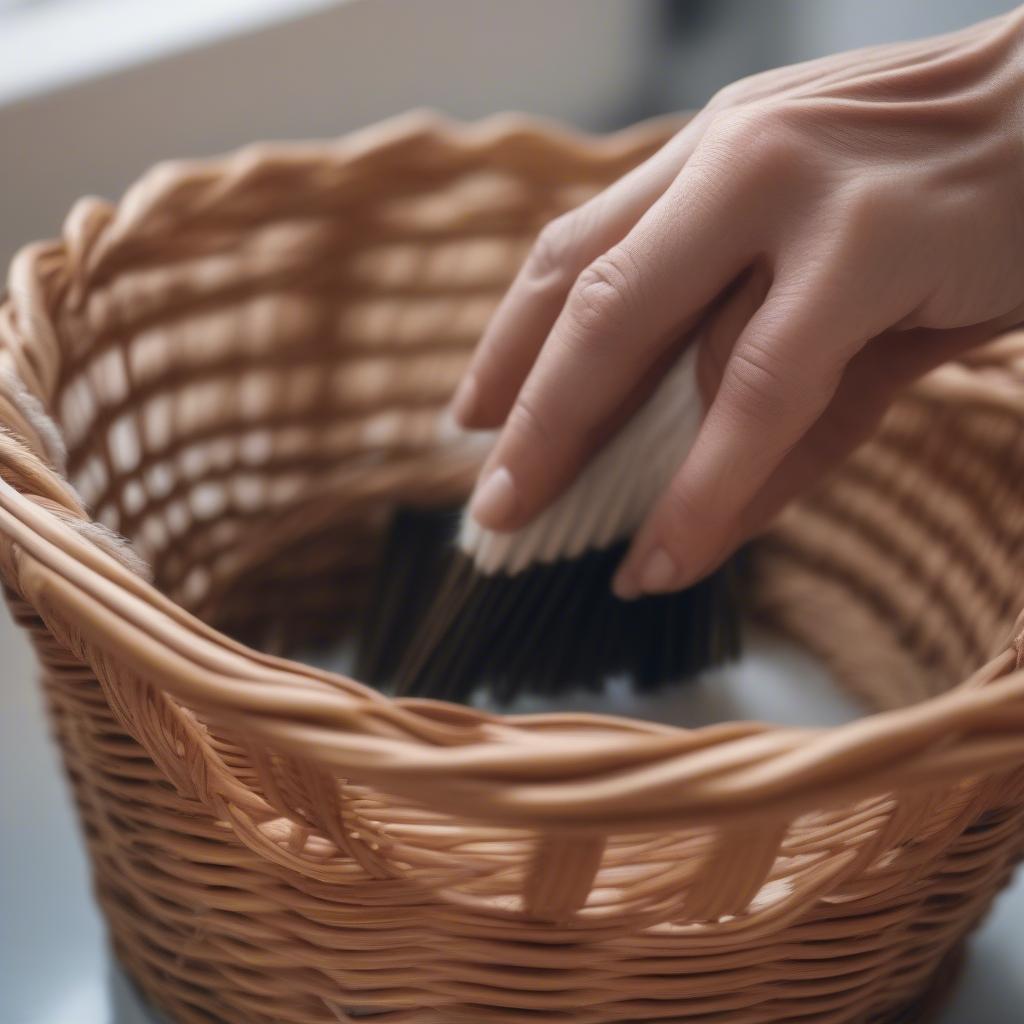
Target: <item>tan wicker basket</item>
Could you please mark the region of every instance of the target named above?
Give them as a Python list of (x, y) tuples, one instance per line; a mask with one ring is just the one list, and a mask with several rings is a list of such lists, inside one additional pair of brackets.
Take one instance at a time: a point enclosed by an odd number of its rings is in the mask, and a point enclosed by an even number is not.
[[(505, 719), (451, 706), (389, 701), (355, 682), (250, 650), (226, 634), (286, 652), (354, 627), (366, 596), (384, 510), (395, 501), (449, 501), (465, 492), (474, 470), (443, 444), (437, 418), (488, 315), (540, 225), (649, 154), (670, 129), (663, 123), (596, 140), (513, 118), (462, 128), (417, 115), (326, 145), (254, 147), (215, 162), (165, 164), (145, 176), (116, 207), (92, 199), (75, 206), (59, 241), (31, 246), (15, 260), (0, 317), (0, 568), (15, 615), (32, 637), (117, 953), (152, 1001), (176, 1021), (317, 1024), (377, 1014), (388, 1022), (915, 1022), (1024, 849), (1024, 672), (1017, 671), (1024, 562), (1024, 340), (1011, 336), (931, 376), (891, 413), (882, 432), (814, 497), (790, 511), (755, 553), (757, 607), (820, 654), (877, 713), (842, 728), (811, 730), (735, 722), (693, 731), (581, 714)], [(128, 538), (153, 572), (153, 586), (112, 530)]]

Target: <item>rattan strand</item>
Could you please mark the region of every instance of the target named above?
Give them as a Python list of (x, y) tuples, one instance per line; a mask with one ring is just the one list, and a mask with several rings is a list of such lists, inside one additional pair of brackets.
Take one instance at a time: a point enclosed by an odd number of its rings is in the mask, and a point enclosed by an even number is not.
[(541, 224), (642, 160), (672, 128), (658, 123), (599, 140), (511, 117), (464, 128), (418, 114), (327, 145), (253, 147), (219, 161), (169, 164), (153, 170), (116, 205), (86, 199), (73, 210), (58, 241), (29, 247), (14, 261), (0, 331), (0, 568), (11, 607), (39, 651), (48, 703), (91, 854), (95, 881), (118, 954), (149, 998), (176, 1022), (324, 1024), (372, 1012), (392, 1024), (672, 1021), (742, 1024), (918, 1021), (950, 974), (950, 965), (1024, 849), (1024, 672), (1019, 671), (1024, 545), (1024, 338), (1013, 335), (930, 377), (891, 413), (881, 433), (815, 494), (787, 513), (757, 548), (754, 598), (759, 612), (818, 652), (875, 713), (838, 729), (797, 729), (738, 722), (692, 731), (578, 714), (506, 719), (449, 706), (389, 701), (356, 682), (256, 652), (226, 634), (282, 653), (357, 628), (385, 512), (395, 501), (450, 502), (465, 494), (475, 465), (445, 443), (438, 419), (472, 344)]

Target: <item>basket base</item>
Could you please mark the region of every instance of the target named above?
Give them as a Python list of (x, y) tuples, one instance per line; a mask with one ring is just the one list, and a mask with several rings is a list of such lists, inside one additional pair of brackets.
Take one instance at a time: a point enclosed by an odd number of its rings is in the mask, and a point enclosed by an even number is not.
[[(868, 1024), (934, 1024), (957, 986), (965, 963), (965, 945), (961, 944), (949, 953), (940, 964), (926, 990), (910, 1004), (893, 1013), (872, 1019)], [(145, 1013), (145, 1020), (151, 1024), (170, 1024), (169, 1019), (164, 1017), (150, 1002), (127, 968), (118, 960), (113, 970), (120, 974), (122, 982), (132, 993)]]
[(944, 1008), (956, 987), (963, 969), (966, 957), (964, 944), (960, 944), (944, 957), (932, 977), (927, 989), (909, 1005), (892, 1014), (877, 1019), (876, 1024), (932, 1024)]

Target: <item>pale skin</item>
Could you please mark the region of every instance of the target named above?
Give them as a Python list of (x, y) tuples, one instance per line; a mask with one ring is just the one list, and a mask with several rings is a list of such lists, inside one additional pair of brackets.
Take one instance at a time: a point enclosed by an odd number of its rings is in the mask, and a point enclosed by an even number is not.
[(696, 325), (701, 325), (700, 378), (707, 412), (695, 446), (636, 535), (617, 573), (613, 588), (624, 599), (681, 588), (704, 576), (870, 434), (893, 399), (918, 376), (1024, 320), (1024, 8), (960, 32), (922, 41), (861, 50), (755, 75), (723, 89), (654, 156), (599, 195), (545, 228), (486, 331), (453, 403), (456, 417), (467, 428), (503, 428), (476, 487), (470, 511), (486, 528), (511, 531), (527, 523), (570, 483), (589, 456), (644, 398)]

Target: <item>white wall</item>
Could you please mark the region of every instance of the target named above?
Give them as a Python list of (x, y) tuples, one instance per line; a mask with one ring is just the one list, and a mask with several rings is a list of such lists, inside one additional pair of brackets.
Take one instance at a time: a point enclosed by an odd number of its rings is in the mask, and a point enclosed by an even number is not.
[[(72, 202), (84, 192), (115, 197), (147, 166), (164, 157), (212, 154), (255, 139), (330, 136), (412, 107), (431, 106), (468, 118), (512, 107), (556, 116), (586, 127), (604, 127), (622, 121), (633, 105), (649, 48), (650, 0), (363, 0), (345, 3), (200, 48), (0, 108), (0, 266), (22, 242), (52, 235)], [(144, 11), (150, 0), (135, 0), (135, 12)]]
[[(246, 7), (237, 0), (200, 0), (204, 10), (221, 7), (217, 41), (6, 105), (0, 87), (0, 269), (20, 243), (53, 234), (73, 200), (85, 192), (115, 197), (148, 165), (164, 157), (212, 154), (258, 138), (302, 138), (333, 135), (411, 107), (428, 105), (468, 118), (507, 108), (554, 115), (585, 127), (607, 128), (651, 112), (700, 105), (719, 85), (756, 70), (854, 46), (945, 31), (1015, 6), (1006, 0), (649, 0), (316, 0), (324, 9), (230, 35), (230, 12)], [(147, 52), (169, 47), (166, 0), (101, 0), (139, 18)], [(51, 44), (70, 51), (91, 45), (82, 28), (97, 19), (51, 17), (48, 21), (69, 26)], [(39, 39), (13, 54), (0, 21), (0, 57), (23, 61), (28, 71), (48, 50)], [(46, 7), (85, 5), (100, 0), (47, 0)], [(668, 24), (683, 24), (682, 35), (669, 39)], [(273, 0), (277, 18), (286, 7), (283, 0)], [(270, 0), (250, 0), (253, 10)], [(12, 76), (6, 65), (0, 83)]]

